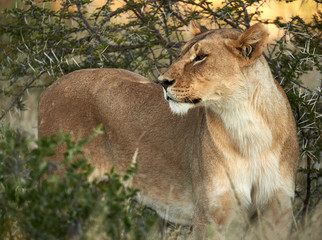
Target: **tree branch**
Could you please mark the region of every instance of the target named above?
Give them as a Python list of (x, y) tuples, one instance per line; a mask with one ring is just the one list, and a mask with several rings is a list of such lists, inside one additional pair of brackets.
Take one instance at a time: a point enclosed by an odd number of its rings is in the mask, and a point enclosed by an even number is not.
[(103, 42), (98, 34), (97, 34), (98, 32), (93, 29), (85, 18), (81, 10), (81, 6), (80, 1), (76, 1), (76, 5), (79, 18), (81, 19), (90, 35), (93, 37), (91, 38), (96, 38), (100, 43), (104, 43)]
[(0, 24), (0, 28), (16, 28), (21, 29), (23, 28), (33, 30), (40, 30), (37, 28), (31, 27), (27, 25), (20, 26), (16, 25), (8, 24)]
[(131, 8), (127, 5), (124, 6), (124, 7), (116, 9), (115, 11), (111, 12), (103, 19), (102, 20), (99, 24), (99, 28), (100, 28), (113, 17), (116, 16), (121, 13), (130, 9)]
[[(237, 26), (234, 22), (230, 21), (226, 18), (221, 16), (218, 12), (214, 12), (213, 10), (208, 7), (210, 6), (205, 7), (201, 4), (196, 2), (186, 1), (181, 1), (181, 2), (197, 6), (204, 10), (205, 11), (209, 12), (209, 13), (215, 17), (219, 18), (225, 22), (233, 28), (238, 28), (238, 24)], [(228, 5), (227, 3), (226, 6)]]
[(315, 93), (315, 92), (311, 90), (296, 82), (292, 80), (291, 81), (291, 82), (299, 87), (304, 89), (313, 94)]
[[(141, 20), (143, 24), (147, 24), (147, 22), (145, 18), (145, 14), (139, 11), (133, 7), (132, 9), (131, 7), (131, 11), (137, 16), (137, 18)], [(161, 34), (157, 29), (153, 27), (151, 30), (153, 31), (155, 37), (161, 41), (162, 43), (166, 43), (167, 41), (164, 39), (163, 38)], [(128, 5), (129, 1), (128, 0), (124, 0)]]
[[(125, 50), (131, 50), (139, 48), (147, 47), (146, 41), (141, 43), (132, 45), (109, 45), (107, 49), (108, 52), (115, 52)], [(182, 45), (184, 43), (182, 42), (166, 42), (165, 45), (167, 48), (178, 47)], [(160, 42), (158, 41), (152, 41), (154, 42), (150, 42), (154, 45), (160, 45)]]

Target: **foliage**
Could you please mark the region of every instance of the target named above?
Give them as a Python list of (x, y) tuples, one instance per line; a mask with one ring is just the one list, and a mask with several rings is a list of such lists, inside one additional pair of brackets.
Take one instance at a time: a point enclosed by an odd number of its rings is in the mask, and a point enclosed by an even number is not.
[(301, 85), (300, 77), (305, 73), (314, 69), (322, 73), (321, 56), (321, 19), (322, 13), (320, 12), (316, 15), (314, 15), (310, 23), (306, 23), (298, 16), (292, 17), (290, 21), (286, 22), (280, 18), (275, 19), (272, 23), (285, 31), (285, 34), (277, 41), (269, 46), (266, 58), (271, 68), (273, 75), (281, 84), (284, 88), (292, 107), (293, 113), (297, 122), (298, 131), (298, 135), (300, 142), (300, 151), (302, 163), (299, 170), (300, 174), (305, 175), (305, 187), (298, 186), (296, 193), (303, 203), (302, 210), (305, 215), (307, 210), (317, 205), (321, 199), (322, 195), (321, 180), (322, 176), (322, 172), (319, 166), (321, 158), (322, 144), (320, 137), (322, 124), (321, 119), (321, 87), (313, 91)]
[[(145, 230), (154, 223), (154, 217), (146, 214), (130, 200), (135, 196), (137, 190), (126, 186), (131, 180), (136, 170), (136, 165), (131, 166), (123, 176), (116, 174), (113, 170), (105, 175), (105, 181), (99, 181), (99, 179), (87, 180), (93, 170), (79, 149), (85, 144), (91, 140), (91, 138), (75, 142), (70, 140), (69, 135), (61, 133), (59, 137), (55, 136), (37, 141), (37, 147), (30, 149), (30, 141), (23, 135), (7, 127), (1, 127), (0, 133), (0, 238), (17, 239), (50, 239), (75, 238), (81, 236), (88, 236), (88, 238), (99, 235), (99, 239), (144, 239), (148, 234)], [(55, 174), (57, 167), (53, 161), (47, 162), (44, 158), (53, 157), (55, 147), (60, 143), (64, 143), (67, 149), (64, 155), (63, 163), (66, 173), (61, 177)], [(93, 224), (100, 227), (93, 229)], [(145, 219), (145, 227), (141, 219)], [(100, 132), (96, 131), (96, 135)]]
[[(19, 1), (16, 7), (5, 9), (0, 26), (1, 49), (0, 60), (0, 91), (4, 99), (12, 101), (1, 111), (0, 119), (14, 109), (19, 111), (25, 109), (24, 101), (29, 88), (45, 88), (59, 77), (79, 68), (122, 68), (137, 72), (154, 80), (177, 56), (180, 48), (185, 40), (183, 30), (193, 18), (216, 28), (236, 28), (244, 30), (254, 23), (259, 22), (278, 27), (282, 33), (276, 41), (269, 44), (265, 55), (274, 76), (284, 88), (290, 101), (297, 124), (301, 150), (301, 162), (296, 193), (300, 216), (305, 214), (319, 203), (322, 195), (321, 184), (322, 173), (320, 168), (321, 150), (321, 88), (313, 90), (304, 86), (300, 81), (304, 74), (312, 70), (321, 72), (321, 11), (314, 14), (310, 22), (305, 22), (300, 16), (294, 16), (288, 21), (281, 18), (266, 20), (261, 17), (263, 8), (268, 1), (264, 0), (225, 0), (218, 6), (211, 1), (205, 0), (194, 1), (190, 0), (163, 1), (124, 0), (124, 5), (118, 5), (116, 0), (107, 1), (101, 6), (95, 6), (92, 0), (79, 0), (61, 1), (61, 5), (58, 9), (53, 8), (54, 1)], [(12, 137), (3, 134), (14, 144), (23, 144), (14, 151), (11, 145), (6, 145), (5, 156), (24, 156), (35, 161), (27, 160), (15, 164), (15, 157), (6, 179), (12, 192), (7, 197), (17, 196), (17, 202), (13, 201), (7, 206), (13, 205), (7, 216), (14, 212), (18, 214), (18, 209), (23, 209), (18, 200), (23, 192), (38, 191), (48, 194), (49, 200), (40, 198), (32, 200), (45, 209), (44, 203), (53, 204), (55, 190), (51, 193), (43, 188), (34, 189), (44, 172), (48, 173), (51, 164), (37, 165), (43, 157), (47, 156), (58, 139), (48, 139), (47, 147), (41, 145), (35, 150), (28, 153), (26, 142), (16, 140)], [(91, 170), (85, 162), (79, 161), (76, 169), (83, 169), (75, 178), (62, 180), (67, 182), (77, 189), (69, 193), (83, 196), (82, 188), (89, 190), (90, 186), (101, 189), (97, 193), (97, 198), (90, 196), (91, 202), (107, 193), (98, 182), (89, 183), (84, 180)], [(65, 232), (78, 233), (86, 225), (78, 219), (87, 219), (93, 209), (87, 210), (85, 208), (74, 213), (75, 219), (65, 218), (65, 209), (59, 216), (61, 223), (68, 222)], [(9, 218), (0, 220), (7, 226), (25, 231), (34, 225), (22, 227), (21, 222), (11, 222)], [(60, 180), (48, 178), (45, 182), (49, 186), (68, 191)], [(39, 171), (30, 176), (29, 163)], [(19, 133), (10, 132), (11, 136), (20, 137)], [(111, 178), (120, 179), (115, 173), (111, 173)], [(34, 221), (45, 222), (36, 215)], [(32, 214), (34, 206), (30, 206), (28, 214)], [(78, 207), (88, 203), (77, 202)], [(117, 229), (122, 225), (119, 221), (116, 225)], [(83, 181), (84, 185), (76, 185)], [(77, 182), (78, 177), (83, 180)]]

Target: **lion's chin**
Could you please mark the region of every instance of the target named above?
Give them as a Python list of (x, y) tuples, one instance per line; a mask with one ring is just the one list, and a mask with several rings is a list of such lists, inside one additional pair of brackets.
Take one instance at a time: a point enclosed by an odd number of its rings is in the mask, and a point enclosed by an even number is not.
[(175, 114), (182, 115), (186, 115), (189, 110), (190, 109), (194, 107), (194, 105), (189, 103), (183, 103), (177, 102), (170, 100), (169, 99), (169, 103), (171, 111)]

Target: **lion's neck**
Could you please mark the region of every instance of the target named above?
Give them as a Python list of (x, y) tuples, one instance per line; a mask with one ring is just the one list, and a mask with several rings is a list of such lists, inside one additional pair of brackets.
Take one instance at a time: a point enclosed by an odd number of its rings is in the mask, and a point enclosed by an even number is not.
[[(229, 108), (219, 111), (214, 111), (221, 119), (222, 125), (226, 134), (229, 138), (232, 146), (231, 147), (245, 157), (254, 159), (258, 157), (262, 152), (271, 147), (272, 143), (272, 133), (263, 116), (250, 106), (249, 105), (240, 103), (238, 106), (235, 105), (228, 109)], [(214, 133), (214, 141), (216, 139), (215, 132)]]
[[(256, 67), (261, 67), (256, 65), (251, 69), (245, 71), (245, 77), (248, 81), (246, 91), (233, 99), (231, 98), (223, 103), (210, 105), (208, 115), (209, 118), (216, 117), (216, 118), (220, 117), (223, 128), (226, 136), (230, 139), (231, 147), (240, 154), (245, 157), (255, 159), (266, 150), (272, 146), (273, 138), (271, 128), (273, 123), (270, 119), (277, 114), (275, 107), (280, 96), (270, 72), (264, 73), (264, 77), (260, 79), (255, 79), (254, 71), (256, 71)], [(214, 141), (219, 137), (214, 130), (213, 135)], [(210, 114), (211, 111), (215, 114)]]

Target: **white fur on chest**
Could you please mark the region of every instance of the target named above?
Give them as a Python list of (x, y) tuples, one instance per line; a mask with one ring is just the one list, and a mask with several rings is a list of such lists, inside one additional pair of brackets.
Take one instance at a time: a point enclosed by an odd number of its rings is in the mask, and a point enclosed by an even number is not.
[(272, 149), (272, 143), (273, 139), (271, 130), (263, 118), (248, 105), (240, 105), (229, 106), (220, 112), (220, 116), (224, 125), (225, 129), (232, 144), (230, 151), (222, 151), (225, 164), (225, 169), (227, 177), (226, 180), (218, 179), (214, 175), (213, 182), (214, 189), (210, 190), (214, 203), (217, 197), (227, 192), (232, 191), (237, 195), (242, 207), (247, 209), (252, 206), (261, 207), (271, 200), (276, 190), (280, 188), (280, 175), (279, 171), (280, 151), (278, 148)]
[(279, 153), (264, 153), (256, 159), (247, 159), (243, 157), (237, 157), (236, 155), (232, 155), (226, 152), (225, 154), (225, 159), (232, 162), (231, 166), (225, 169), (227, 178), (224, 179), (213, 176), (213, 189), (210, 190), (210, 201), (216, 205), (219, 197), (228, 192), (233, 193), (233, 196), (237, 196), (241, 207), (245, 209), (249, 209), (253, 207), (260, 208), (264, 207), (272, 198), (277, 190), (282, 188), (291, 189), (291, 185), (284, 186), (281, 182), (281, 179), (279, 169)]
[(279, 160), (279, 154), (270, 153), (266, 153), (256, 159), (246, 160), (237, 159), (235, 167), (230, 173), (231, 183), (236, 192), (242, 206), (248, 208), (251, 206), (255, 206), (261, 208), (271, 200), (276, 190), (280, 188)]

